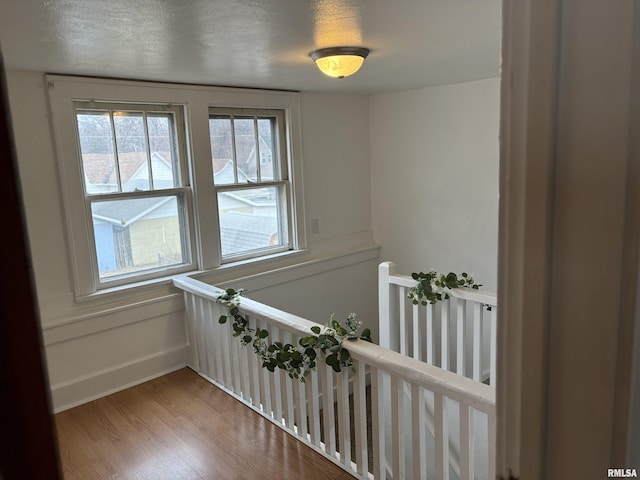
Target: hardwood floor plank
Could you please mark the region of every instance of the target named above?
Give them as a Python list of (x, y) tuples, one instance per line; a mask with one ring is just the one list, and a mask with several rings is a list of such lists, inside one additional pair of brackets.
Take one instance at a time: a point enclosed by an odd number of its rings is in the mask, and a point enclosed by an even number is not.
[(184, 369), (56, 415), (55, 420), (64, 480), (120, 479), (135, 480), (183, 480), (221, 479), (274, 480), (290, 479), (321, 480), (352, 479), (354, 478), (253, 411), (188, 369)]

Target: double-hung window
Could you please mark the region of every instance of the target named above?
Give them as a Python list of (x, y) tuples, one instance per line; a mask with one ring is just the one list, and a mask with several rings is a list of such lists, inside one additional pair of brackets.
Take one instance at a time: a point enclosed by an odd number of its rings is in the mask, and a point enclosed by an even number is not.
[(227, 275), (236, 263), (245, 273), (250, 262), (258, 273), (274, 262), (282, 262), (281, 254), (305, 248), (301, 196), (295, 193), (301, 181), (300, 154), (294, 139), (299, 139), (299, 105), (296, 93), (233, 89), (49, 76), (47, 80), (59, 163), (76, 297), (80, 298), (111, 289), (143, 284), (178, 273), (197, 271), (215, 276), (219, 268)]
[(93, 269), (99, 286), (125, 283), (134, 277), (138, 280), (177, 271), (183, 271), (192, 267), (188, 206), (192, 192), (186, 183), (184, 124), (181, 107), (149, 105), (116, 105), (94, 102), (75, 102), (76, 122), (80, 152), (85, 208), (91, 232)]
[(285, 143), (283, 111), (273, 110), (231, 109), (211, 108), (209, 119), (214, 183), (217, 200), (221, 257), (224, 262), (288, 250), (291, 246), (289, 218), (290, 202), (286, 150), (280, 147)]

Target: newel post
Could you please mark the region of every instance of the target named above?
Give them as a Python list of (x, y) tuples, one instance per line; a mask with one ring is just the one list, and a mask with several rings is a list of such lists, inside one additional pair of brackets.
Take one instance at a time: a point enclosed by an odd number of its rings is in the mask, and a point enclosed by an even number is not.
[(378, 268), (378, 284), (379, 292), (378, 296), (379, 308), (379, 344), (383, 347), (398, 351), (399, 347), (398, 328), (398, 312), (397, 308), (398, 302), (398, 289), (394, 284), (390, 283), (390, 277), (396, 273), (396, 264), (392, 262), (382, 262)]

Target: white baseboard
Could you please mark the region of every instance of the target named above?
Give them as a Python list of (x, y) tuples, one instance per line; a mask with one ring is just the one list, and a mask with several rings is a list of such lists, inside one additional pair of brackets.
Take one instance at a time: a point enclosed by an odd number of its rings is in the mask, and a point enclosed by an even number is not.
[(97, 372), (91, 375), (77, 378), (67, 382), (51, 386), (51, 400), (54, 413), (63, 411), (145, 382), (186, 366), (186, 362), (188, 345), (182, 345), (175, 348), (169, 349)]

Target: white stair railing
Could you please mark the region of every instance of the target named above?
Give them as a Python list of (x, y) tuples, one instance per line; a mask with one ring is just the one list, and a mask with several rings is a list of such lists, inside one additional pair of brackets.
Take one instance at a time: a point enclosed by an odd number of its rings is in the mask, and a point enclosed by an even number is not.
[[(337, 373), (321, 362), (305, 383), (290, 379), (283, 371), (271, 373), (259, 365), (252, 348), (241, 346), (237, 338), (231, 336), (231, 326), (219, 324), (218, 319), (227, 310), (215, 301), (223, 290), (183, 276), (173, 283), (184, 291), (189, 345), (189, 364), (194, 370), (356, 477), (363, 479), (449, 479), (450, 469), (460, 479), (495, 478), (495, 396), (493, 388), (370, 343), (359, 341), (344, 343), (354, 361), (353, 368)], [(309, 335), (311, 327), (318, 324), (243, 297), (239, 311), (248, 318), (251, 326), (269, 330), (269, 340), (296, 343), (301, 337)], [(452, 470), (450, 460), (451, 436), (456, 438), (458, 446), (456, 468)], [(432, 414), (433, 426), (428, 430), (425, 416)], [(370, 388), (371, 408), (367, 408), (367, 387)], [(353, 408), (349, 407), (349, 394), (353, 395)], [(368, 464), (371, 452), (373, 465)]]
[(485, 381), (495, 387), (496, 369), (497, 298), (496, 293), (464, 288), (450, 290), (450, 299), (440, 302), (436, 305), (413, 305), (407, 295), (410, 288), (414, 287), (417, 283), (411, 276), (398, 274), (394, 262), (384, 262), (379, 265), (379, 332), (381, 345), (400, 353), (478, 381)]

